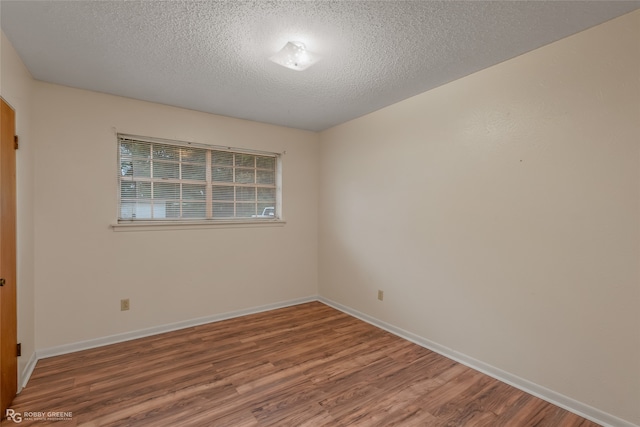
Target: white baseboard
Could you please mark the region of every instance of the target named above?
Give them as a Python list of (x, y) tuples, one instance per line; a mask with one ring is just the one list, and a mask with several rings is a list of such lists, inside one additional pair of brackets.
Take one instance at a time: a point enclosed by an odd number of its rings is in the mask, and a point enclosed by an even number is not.
[(600, 410), (527, 380), (473, 358), (444, 346), (355, 310), (319, 295), (318, 301), (389, 332), (460, 363), (494, 378), (578, 415), (606, 427), (640, 427), (637, 425)]
[(18, 388), (18, 393), (25, 387), (29, 379), (32, 374), (37, 362), (37, 356), (35, 351), (34, 351), (22, 372), (19, 379)]
[(23, 384), (26, 384), (36, 362), (41, 359), (122, 342), (187, 328), (238, 317), (272, 310), (301, 304), (318, 300), (316, 295), (255, 307), (198, 318), (119, 334), (73, 343), (36, 350), (33, 365), (30, 370), (26, 369)]
[(38, 360), (45, 358), (136, 339), (200, 325), (305, 303), (314, 301), (318, 301), (430, 350), (456, 361), (469, 367), (583, 417), (605, 427), (640, 427), (632, 423), (522, 378), (417, 335), (321, 296), (310, 296), (302, 298), (198, 318), (180, 322), (74, 343), (37, 350), (31, 357), (21, 376), (21, 386), (25, 387), (33, 371)]

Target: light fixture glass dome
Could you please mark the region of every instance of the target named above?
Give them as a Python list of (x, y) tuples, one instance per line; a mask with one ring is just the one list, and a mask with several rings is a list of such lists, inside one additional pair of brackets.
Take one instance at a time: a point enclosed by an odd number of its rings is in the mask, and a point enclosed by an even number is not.
[(269, 58), (272, 61), (278, 64), (291, 69), (300, 71), (304, 70), (318, 61), (320, 58), (306, 50), (304, 43), (295, 41), (290, 41), (277, 53)]

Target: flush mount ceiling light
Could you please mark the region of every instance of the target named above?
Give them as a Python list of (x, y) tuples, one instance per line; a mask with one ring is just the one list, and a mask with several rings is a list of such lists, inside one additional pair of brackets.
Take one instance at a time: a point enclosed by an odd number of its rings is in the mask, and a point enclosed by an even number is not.
[(272, 61), (278, 64), (291, 69), (300, 71), (304, 70), (319, 60), (320, 58), (306, 50), (304, 43), (295, 41), (290, 41), (277, 53), (269, 58)]

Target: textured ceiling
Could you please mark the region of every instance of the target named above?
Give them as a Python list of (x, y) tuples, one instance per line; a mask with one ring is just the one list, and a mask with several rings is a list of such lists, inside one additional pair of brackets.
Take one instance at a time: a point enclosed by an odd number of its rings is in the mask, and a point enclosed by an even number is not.
[[(1, 27), (35, 78), (44, 81), (229, 116), (317, 131), (331, 127), (490, 66), (639, 8), (639, 1), (504, 1), (443, 2), (435, 1), (226, 1), (16, 1), (0, 0)], [(267, 60), (288, 41), (301, 41), (323, 59), (303, 72), (286, 69)]]

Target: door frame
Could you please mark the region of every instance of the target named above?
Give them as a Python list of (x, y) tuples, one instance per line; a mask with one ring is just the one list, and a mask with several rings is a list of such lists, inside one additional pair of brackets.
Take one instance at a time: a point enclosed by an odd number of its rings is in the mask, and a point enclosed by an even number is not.
[(0, 418), (4, 416), (6, 410), (13, 400), (17, 392), (18, 379), (17, 364), (17, 249), (17, 234), (16, 169), (15, 110), (0, 96), (0, 279), (4, 279), (4, 285), (0, 287), (0, 412)]

